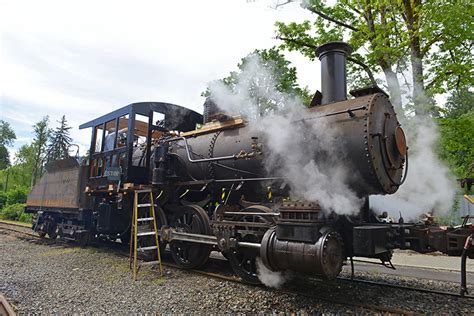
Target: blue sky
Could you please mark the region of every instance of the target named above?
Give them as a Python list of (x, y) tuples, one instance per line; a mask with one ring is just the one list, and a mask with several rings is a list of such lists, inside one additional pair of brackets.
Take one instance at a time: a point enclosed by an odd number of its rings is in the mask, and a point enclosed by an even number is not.
[[(243, 0), (213, 1), (209, 0), (197, 1), (20, 1), (0, 1), (1, 37), (0, 118), (9, 122), (17, 134), (16, 148), (31, 141), (31, 126), (45, 115), (49, 115), (52, 127), (64, 113), (72, 128), (73, 139), (86, 151), (90, 131), (78, 131), (79, 124), (133, 102), (146, 101), (163, 101), (179, 104), (201, 112), (203, 99), (200, 95), (208, 82), (225, 76), (234, 69), (241, 58), (256, 48), (268, 48), (278, 43), (275, 39), (275, 21), (301, 21), (312, 16), (295, 2), (277, 10), (271, 7), (277, 2), (272, 0), (250, 1)], [(312, 89), (319, 88), (319, 63), (308, 61), (297, 53), (289, 53), (288, 57), (298, 69), (301, 84)]]

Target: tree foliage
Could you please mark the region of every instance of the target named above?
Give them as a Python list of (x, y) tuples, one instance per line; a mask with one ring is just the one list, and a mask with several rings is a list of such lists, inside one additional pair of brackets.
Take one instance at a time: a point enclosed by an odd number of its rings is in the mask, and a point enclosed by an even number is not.
[(13, 144), (13, 140), (17, 138), (9, 123), (5, 121), (1, 120), (0, 121), (0, 170), (7, 168), (10, 164), (9, 153), (7, 147), (11, 146)]
[(24, 203), (17, 203), (15, 204), (9, 204), (4, 207), (0, 212), (0, 219), (4, 219), (9, 220), (31, 223), (32, 219), (32, 215), (30, 214), (24, 213), (24, 209), (25, 205)]
[(441, 132), (441, 147), (440, 154), (443, 159), (448, 162), (451, 168), (458, 177), (474, 177), (474, 171), (471, 166), (474, 162), (474, 110), (470, 110), (470, 111), (457, 117), (450, 117), (438, 119)]
[[(295, 67), (291, 67), (290, 63), (279, 49), (274, 47), (269, 49), (256, 50), (244, 57), (238, 65), (238, 70), (232, 72), (226, 77), (217, 81), (218, 84), (222, 84), (227, 87), (230, 93), (237, 95), (245, 95), (252, 100), (249, 100), (258, 106), (258, 111), (257, 116), (265, 114), (281, 108), (285, 105), (285, 101), (290, 97), (294, 97), (298, 98), (305, 104), (309, 105), (311, 98), (310, 91), (306, 88), (300, 88), (297, 82), (297, 72)], [(217, 85), (214, 81), (202, 95), (211, 97), (214, 92), (212, 87)]]
[(460, 91), (455, 91), (449, 96), (445, 105), (444, 115), (447, 117), (452, 118), (458, 117), (471, 111), (474, 109), (474, 93), (465, 88)]
[[(24, 214), (23, 209), (28, 193), (35, 182), (42, 174), (45, 162), (50, 132), (48, 125), (49, 118), (46, 116), (33, 126), (33, 141), (29, 144), (25, 144), (20, 147), (16, 154), (16, 158), (13, 165), (4, 170), (0, 170), (0, 218), (30, 222), (31, 218), (30, 214)], [(66, 131), (66, 138), (69, 142), (68, 133), (69, 129), (63, 116), (62, 124), (56, 131)]]
[(8, 191), (6, 195), (6, 204), (26, 203), (28, 193), (28, 189), (24, 187), (18, 187)]
[[(347, 40), (353, 47), (355, 52), (351, 58), (352, 63), (349, 68), (350, 82), (357, 85), (367, 83), (372, 73), (382, 72), (393, 103), (400, 109), (402, 105), (402, 85), (409, 87), (411, 105), (417, 115), (429, 112), (430, 96), (434, 93), (442, 93), (450, 90), (472, 85), (473, 81), (472, 71), (473, 67), (472, 54), (473, 42), (472, 3), (467, 0), (395, 0), (371, 0), (367, 1), (349, 0), (341, 0), (331, 5), (322, 0), (308, 0), (304, 7), (315, 15), (314, 21), (304, 21), (300, 23), (277, 23), (277, 37), (284, 41), (283, 47), (292, 50), (298, 50), (311, 59), (316, 58), (314, 49), (325, 42), (337, 40)], [(367, 74), (366, 78), (357, 81), (358, 74), (362, 68)], [(406, 76), (408, 70), (410, 75)]]
[(437, 120), (440, 127), (441, 136), (439, 152), (441, 157), (448, 163), (458, 178), (474, 177), (474, 93), (464, 88), (462, 91), (454, 91), (448, 98), (445, 106), (444, 117)]
[(48, 147), (47, 158), (48, 161), (51, 161), (59, 159), (64, 159), (69, 157), (69, 147), (71, 143), (72, 139), (70, 136), (70, 131), (71, 127), (67, 125), (66, 119), (64, 114), (59, 122), (60, 126), (53, 130), (50, 137), (50, 143)]
[(42, 120), (38, 122), (33, 126), (34, 130), (34, 138), (32, 143), (33, 155), (34, 153), (32, 164), (32, 174), (31, 187), (35, 184), (37, 179), (43, 174), (43, 168), (45, 163), (47, 150), (47, 142), (50, 136), (51, 132), (48, 126), (49, 121), (49, 117), (45, 116)]

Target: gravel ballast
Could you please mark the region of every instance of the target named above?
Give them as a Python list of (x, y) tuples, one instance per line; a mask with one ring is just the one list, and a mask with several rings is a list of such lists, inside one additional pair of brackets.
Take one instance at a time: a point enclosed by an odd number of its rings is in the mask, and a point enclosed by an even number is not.
[[(330, 284), (305, 280), (297, 277), (284, 286), (285, 293), (276, 290), (221, 280), (178, 269), (165, 267), (165, 277), (160, 277), (157, 270), (146, 267), (141, 270), (137, 281), (132, 281), (128, 258), (121, 256), (116, 251), (99, 248), (84, 248), (61, 244), (47, 244), (25, 238), (0, 229), (0, 291), (15, 307), (19, 313), (128, 313), (132, 312), (175, 313), (253, 313), (257, 312), (272, 313), (290, 312), (303, 313), (357, 313), (367, 311), (353, 306), (329, 303), (322, 300), (285, 292), (298, 288), (308, 288), (307, 293), (325, 293), (325, 297), (347, 297), (347, 301), (398, 308), (405, 310), (420, 312), (453, 313), (472, 313), (474, 306), (474, 301), (430, 294), (417, 293), (374, 286), (338, 282)], [(424, 281), (413, 279), (400, 281), (422, 287)], [(435, 284), (431, 283), (431, 287), (454, 287), (459, 285), (453, 284)], [(375, 277), (366, 275), (370, 280)]]

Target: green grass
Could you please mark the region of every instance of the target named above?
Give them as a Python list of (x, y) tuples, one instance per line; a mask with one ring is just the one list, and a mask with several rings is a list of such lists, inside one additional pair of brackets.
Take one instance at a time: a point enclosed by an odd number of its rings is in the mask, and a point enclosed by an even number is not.
[(17, 225), (30, 228), (31, 227), (31, 223), (27, 223), (19, 221), (3, 219), (1, 219), (0, 222), (4, 222), (2, 223)]
[(46, 257), (53, 256), (57, 256), (74, 253), (81, 252), (82, 250), (82, 248), (78, 247), (74, 247), (70, 248), (59, 248), (46, 251), (39, 254), (41, 256), (48, 256)]

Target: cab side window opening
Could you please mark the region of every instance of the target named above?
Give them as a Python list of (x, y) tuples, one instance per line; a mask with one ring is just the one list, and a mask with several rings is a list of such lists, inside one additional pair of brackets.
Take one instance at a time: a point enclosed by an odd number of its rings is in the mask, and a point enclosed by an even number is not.
[(118, 133), (117, 137), (116, 148), (121, 148), (126, 146), (127, 133), (128, 129), (128, 123), (129, 117), (130, 116), (126, 115), (121, 117), (118, 120)]
[[(157, 112), (154, 111), (152, 114), (153, 115), (152, 120), (153, 124), (160, 127), (164, 129), (166, 128), (166, 123), (165, 116), (163, 113)], [(163, 132), (156, 130), (152, 132), (152, 139), (156, 139), (160, 138), (163, 134)]]
[(133, 135), (134, 139), (133, 140), (133, 151), (132, 166), (137, 166), (144, 167), (146, 153), (149, 117), (141, 114), (135, 114), (135, 127)]
[(104, 157), (105, 163), (105, 169), (115, 165), (116, 164), (116, 160), (113, 155), (107, 154), (108, 151), (109, 152), (115, 149), (115, 145), (117, 133), (116, 130), (116, 120), (111, 120), (106, 123), (105, 126), (104, 141), (104, 145), (103, 150), (106, 154)]
[(114, 149), (115, 147), (115, 142), (117, 133), (116, 128), (116, 120), (110, 120), (112, 121), (108, 121), (105, 125), (105, 129), (104, 140), (105, 138), (104, 145), (104, 151), (106, 152)]
[(159, 127), (165, 128), (165, 116), (163, 113), (157, 112), (154, 111), (152, 115), (153, 115), (152, 121), (154, 125), (161, 126)]
[(102, 151), (102, 145), (103, 129), (103, 125), (100, 125), (95, 127), (95, 142), (94, 153), (97, 153)]
[(137, 146), (141, 145), (146, 143), (148, 133), (148, 129), (149, 117), (144, 115), (139, 114), (135, 114), (135, 121), (134, 140), (134, 144), (133, 142), (134, 147)]
[(90, 167), (89, 165), (90, 171), (90, 177), (98, 177), (102, 175), (103, 171), (103, 164), (100, 157), (93, 157), (97, 154), (102, 152), (103, 141), (104, 131), (104, 125), (102, 124), (94, 127), (93, 133), (93, 151), (91, 154)]

